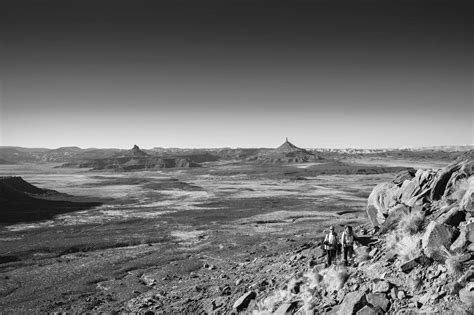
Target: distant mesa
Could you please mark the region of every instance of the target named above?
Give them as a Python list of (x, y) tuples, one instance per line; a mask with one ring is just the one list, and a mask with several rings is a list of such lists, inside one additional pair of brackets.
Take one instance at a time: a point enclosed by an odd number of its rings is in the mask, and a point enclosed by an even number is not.
[[(128, 171), (148, 170), (170, 168), (190, 168), (199, 167), (202, 166), (191, 158), (194, 156), (185, 156), (171, 155), (163, 156), (149, 154), (140, 149), (137, 145), (134, 145), (132, 149), (120, 152), (118, 155), (112, 157), (89, 159), (82, 159), (66, 163), (61, 166), (67, 168), (90, 168), (94, 170), (105, 170)], [(203, 156), (201, 155), (196, 157), (205, 159), (210, 157)]]
[(276, 149), (266, 150), (262, 151), (251, 157), (247, 158), (248, 161), (255, 161), (263, 163), (277, 164), (282, 163), (302, 163), (314, 161), (318, 160), (322, 160), (322, 158), (304, 149), (298, 147), (292, 143), (286, 138), (285, 142)]
[(148, 156), (150, 155), (140, 149), (137, 145), (134, 145), (133, 148), (128, 151), (129, 154), (136, 157), (143, 157)]
[(283, 153), (290, 153), (299, 152), (312, 155), (313, 154), (309, 152), (304, 149), (300, 148), (288, 141), (288, 138), (286, 138), (286, 141), (281, 145), (277, 148), (275, 150), (276, 152)]

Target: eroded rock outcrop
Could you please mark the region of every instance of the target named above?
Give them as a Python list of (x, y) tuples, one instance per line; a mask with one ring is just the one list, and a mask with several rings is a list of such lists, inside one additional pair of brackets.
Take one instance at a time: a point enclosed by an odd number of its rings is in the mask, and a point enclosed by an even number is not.
[(413, 207), (417, 205), (430, 205), (435, 202), (441, 202), (446, 207), (452, 204), (456, 203), (460, 211), (472, 207), (472, 196), (474, 192), (474, 176), (472, 175), (473, 159), (469, 157), (463, 160), (452, 164), (440, 170), (417, 170), (411, 178), (413, 172), (403, 171), (394, 178), (393, 182), (383, 183), (376, 186), (371, 193), (368, 199), (367, 212), (369, 219), (374, 227), (381, 227), (384, 222), (393, 208), (399, 205), (404, 205), (408, 207)]

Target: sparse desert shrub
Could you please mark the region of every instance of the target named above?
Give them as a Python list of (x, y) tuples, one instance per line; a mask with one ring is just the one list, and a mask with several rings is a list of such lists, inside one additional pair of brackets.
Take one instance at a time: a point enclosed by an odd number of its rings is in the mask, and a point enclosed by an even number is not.
[(461, 273), (462, 269), (462, 263), (460, 260), (461, 256), (464, 256), (460, 253), (456, 253), (452, 254), (450, 251), (445, 248), (443, 248), (443, 252), (445, 257), (446, 257), (445, 264), (448, 274), (453, 275), (458, 275)]
[(396, 252), (401, 261), (405, 262), (417, 257), (421, 254), (421, 237), (418, 235), (405, 235), (398, 243), (396, 246)]
[(456, 201), (460, 205), (461, 209), (467, 209), (471, 206), (472, 202), (472, 196), (474, 193), (474, 176), (470, 176), (469, 178), (464, 178), (460, 180), (456, 183), (450, 196), (448, 196), (448, 199)]
[(471, 312), (474, 308), (474, 283), (471, 282), (467, 284), (465, 288), (464, 288), (459, 291), (459, 296), (461, 301), (470, 308)]
[(393, 251), (399, 258), (403, 262), (410, 260), (418, 256), (421, 252), (421, 236), (417, 234), (413, 235), (401, 232), (402, 231), (395, 231), (387, 235), (386, 239), (386, 243), (387, 249)]
[[(269, 314), (273, 312), (283, 303), (287, 303), (295, 299), (296, 295), (303, 303), (303, 307), (305, 310), (309, 310), (313, 309), (315, 305), (321, 298), (324, 292), (332, 292), (340, 290), (344, 285), (348, 278), (349, 274), (346, 267), (341, 266), (337, 266), (324, 269), (319, 271), (313, 270), (289, 279), (286, 285), (280, 289), (276, 290), (270, 295), (257, 303), (253, 314)], [(298, 290), (294, 290), (296, 285), (300, 286)]]
[(367, 246), (356, 246), (354, 249), (355, 258), (354, 260), (358, 262), (362, 262), (365, 261), (370, 260), (369, 249)]
[(314, 271), (311, 271), (306, 273), (305, 272), (304, 276), (307, 280), (307, 284), (308, 288), (312, 289), (316, 287), (320, 286), (323, 280), (323, 276), (318, 272)]
[[(347, 268), (340, 266), (327, 268), (320, 271), (310, 271), (302, 275), (302, 277), (289, 279), (287, 284), (281, 289), (277, 290), (272, 294), (258, 303), (253, 312), (253, 314), (268, 314), (273, 312), (283, 303), (287, 303), (297, 296), (303, 303), (304, 310), (309, 310), (313, 309), (315, 304), (321, 297), (323, 292), (332, 292), (340, 290), (343, 287), (349, 276)], [(296, 291), (291, 289), (298, 283), (300, 285), (300, 289)]]
[(310, 271), (306, 273), (305, 272), (304, 277), (306, 281), (302, 288), (302, 293), (300, 296), (303, 302), (303, 306), (306, 311), (308, 311), (314, 308), (315, 301), (317, 301), (320, 297), (320, 293), (324, 286), (323, 282), (324, 278), (322, 274), (317, 271)]
[(387, 234), (386, 239), (386, 246), (387, 250), (391, 251), (396, 249), (397, 245), (403, 237), (404, 235), (403, 233), (397, 230), (398, 231), (394, 231), (391, 233)]
[(417, 210), (413, 210), (407, 214), (402, 215), (398, 224), (398, 230), (402, 232), (403, 233), (407, 233), (412, 235), (418, 233), (421, 229), (425, 217), (424, 213), (420, 210), (416, 209)]
[(275, 311), (279, 304), (283, 303), (290, 299), (292, 295), (292, 293), (288, 290), (278, 289), (280, 290), (277, 290), (272, 294), (266, 298), (258, 302), (253, 313), (254, 314), (270, 314)]
[[(276, 311), (276, 310), (281, 304), (289, 302), (293, 298), (298, 295), (302, 298), (304, 303), (309, 302), (313, 299), (314, 288), (319, 287), (323, 278), (316, 272), (309, 272), (302, 275), (298, 275), (288, 280), (286, 284), (280, 289), (275, 290), (273, 293), (264, 299), (259, 301), (254, 309), (253, 314), (270, 314)], [(294, 289), (298, 286), (298, 290)]]
[(323, 284), (325, 287), (327, 292), (332, 292), (341, 289), (347, 280), (349, 275), (348, 274), (347, 269), (344, 267), (338, 267), (334, 268), (329, 268), (324, 271), (323, 276)]

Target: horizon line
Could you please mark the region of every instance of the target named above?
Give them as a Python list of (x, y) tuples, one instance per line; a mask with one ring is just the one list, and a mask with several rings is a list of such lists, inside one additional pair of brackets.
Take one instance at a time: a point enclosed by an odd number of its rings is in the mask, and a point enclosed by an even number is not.
[[(40, 149), (55, 150), (63, 148), (77, 148), (83, 150), (97, 149), (110, 150), (130, 150), (135, 145), (144, 150), (163, 149), (172, 149), (195, 150), (237, 149), (275, 149), (272, 147), (233, 147), (229, 146), (217, 147), (165, 147), (155, 146), (151, 148), (144, 148), (137, 144), (134, 144), (127, 148), (121, 147), (82, 147), (73, 145), (54, 147), (34, 147), (14, 145), (0, 145), (0, 148), (13, 148), (36, 149)], [(444, 147), (474, 147), (474, 143), (469, 144), (444, 144), (438, 145), (416, 146), (383, 147), (375, 147), (371, 148), (365, 147), (303, 147), (301, 148), (314, 150), (323, 149), (333, 149), (342, 150), (346, 149), (365, 150), (393, 150), (416, 149), (424, 149)]]

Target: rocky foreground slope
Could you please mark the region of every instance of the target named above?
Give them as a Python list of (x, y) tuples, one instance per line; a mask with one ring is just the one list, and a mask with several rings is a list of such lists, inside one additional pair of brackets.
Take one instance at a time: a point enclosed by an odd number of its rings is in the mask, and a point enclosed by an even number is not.
[(263, 247), (253, 260), (242, 263), (228, 264), (217, 261), (194, 268), (190, 274), (183, 273), (176, 281), (170, 281), (165, 270), (141, 275), (141, 279), (151, 289), (124, 304), (123, 311), (168, 313), (181, 312), (202, 312), (218, 314), (230, 313), (323, 314), (374, 314), (393, 313), (400, 314), (439, 313), (473, 314), (474, 310), (474, 269), (472, 255), (474, 248), (474, 220), (472, 216), (472, 197), (474, 190), (473, 161), (472, 152), (444, 169), (438, 170), (410, 170), (399, 173), (393, 181), (375, 187), (368, 201), (367, 213), (372, 223), (354, 228), (358, 239), (353, 265), (347, 267), (340, 265), (325, 268), (323, 251), (317, 242), (301, 244), (294, 240), (286, 240), (288, 245), (276, 253)]

